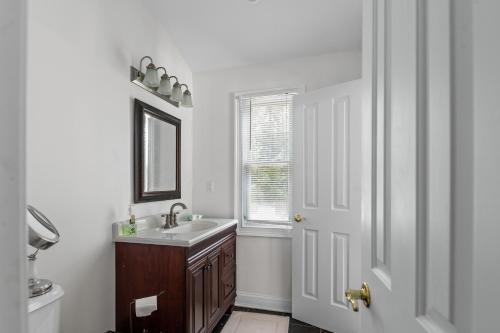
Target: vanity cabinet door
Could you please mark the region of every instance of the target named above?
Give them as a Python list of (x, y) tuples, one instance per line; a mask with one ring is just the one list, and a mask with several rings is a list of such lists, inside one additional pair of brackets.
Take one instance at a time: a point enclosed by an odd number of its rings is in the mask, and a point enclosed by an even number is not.
[(217, 249), (208, 256), (208, 261), (206, 269), (207, 295), (207, 306), (208, 326), (211, 327), (219, 318), (219, 314), (221, 310), (222, 302), (220, 283), (221, 271), (220, 249)]
[(186, 275), (187, 283), (187, 333), (207, 333), (215, 327), (226, 310), (234, 303), (235, 291), (235, 236), (233, 235), (228, 237), (220, 244), (207, 248), (201, 252), (195, 253), (197, 255), (188, 259), (188, 266)]
[(222, 263), (221, 283), (222, 295), (221, 297), (223, 306), (230, 306), (234, 301), (236, 293), (236, 238), (237, 237), (233, 236), (222, 245), (221, 259)]
[(206, 275), (207, 259), (205, 257), (190, 265), (187, 270), (187, 279), (188, 284), (187, 288), (188, 296), (188, 333), (203, 333), (207, 332), (207, 325), (208, 323), (206, 315), (206, 296), (207, 273)]

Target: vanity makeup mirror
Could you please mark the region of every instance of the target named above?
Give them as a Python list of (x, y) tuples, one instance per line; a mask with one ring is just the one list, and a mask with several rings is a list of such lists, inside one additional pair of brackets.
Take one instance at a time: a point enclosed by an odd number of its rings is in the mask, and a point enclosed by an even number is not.
[(135, 188), (134, 195), (134, 199), (135, 203), (142, 202), (168, 200), (181, 198), (180, 163), (181, 145), (181, 120), (136, 99), (134, 106), (134, 134), (135, 138), (134, 147), (134, 184)]
[(33, 206), (27, 205), (27, 224), (29, 232), (29, 245), (37, 249), (34, 253), (28, 256), (29, 268), (29, 278), (28, 282), (29, 292), (29, 298), (42, 295), (48, 292), (52, 289), (52, 281), (38, 278), (35, 265), (37, 257), (38, 251), (48, 249), (59, 241), (60, 236), (57, 230), (47, 217)]

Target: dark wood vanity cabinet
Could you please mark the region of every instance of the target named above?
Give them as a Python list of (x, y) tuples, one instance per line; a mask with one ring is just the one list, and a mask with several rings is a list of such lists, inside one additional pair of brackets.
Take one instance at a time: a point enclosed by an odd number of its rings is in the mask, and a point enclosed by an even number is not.
[(208, 322), (208, 326), (210, 327), (217, 323), (219, 319), (219, 315), (222, 309), (222, 305), (220, 291), (220, 286), (221, 282), (220, 275), (220, 259), (220, 250), (218, 250), (208, 257), (208, 264), (206, 269), (207, 279), (207, 284), (206, 289), (207, 295), (206, 310)]
[(130, 305), (134, 299), (151, 296), (165, 291), (158, 299), (158, 310), (153, 313), (151, 317), (137, 319), (132, 312), (134, 332), (142, 333), (144, 327), (151, 333), (210, 333), (223, 315), (233, 307), (236, 294), (236, 285), (235, 281), (236, 267), (235, 259), (236, 249), (235, 227), (231, 227), (189, 248), (172, 246), (123, 243), (116, 243), (116, 329), (120, 332), (130, 332)]
[(198, 260), (190, 265), (187, 270), (188, 286), (188, 328), (187, 332), (194, 333), (206, 332), (208, 327), (212, 327), (217, 323), (220, 318), (219, 314), (222, 312), (221, 292), (220, 267), (220, 249), (217, 249), (209, 255)]
[(187, 308), (188, 321), (187, 325), (188, 327), (187, 332), (205, 332), (207, 328), (206, 308), (207, 298), (206, 288), (207, 282), (207, 278), (206, 261), (199, 261), (189, 267), (187, 271), (188, 287), (187, 285), (188, 295), (188, 310)]

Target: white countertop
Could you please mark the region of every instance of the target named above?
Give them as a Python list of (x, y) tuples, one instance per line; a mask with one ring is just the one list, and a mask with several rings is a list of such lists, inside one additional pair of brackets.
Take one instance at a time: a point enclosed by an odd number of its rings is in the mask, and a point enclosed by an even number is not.
[[(121, 242), (160, 245), (171, 245), (176, 246), (189, 247), (202, 241), (228, 228), (237, 224), (237, 219), (204, 218), (196, 221), (185, 221), (179, 222), (179, 226), (171, 229), (163, 229), (161, 226), (161, 217), (157, 216), (150, 216), (136, 220), (138, 230), (136, 235), (130, 236), (121, 235), (121, 226), (129, 221), (113, 223), (113, 242)], [(204, 230), (196, 230), (200, 228)]]

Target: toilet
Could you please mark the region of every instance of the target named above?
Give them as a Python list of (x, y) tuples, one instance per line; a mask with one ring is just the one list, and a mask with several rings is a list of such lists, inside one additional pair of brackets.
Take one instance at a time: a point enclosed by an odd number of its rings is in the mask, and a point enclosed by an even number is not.
[(58, 285), (54, 284), (51, 290), (45, 294), (35, 297), (29, 299), (28, 308), (28, 333), (60, 333), (60, 321), (61, 301), (65, 291)]

